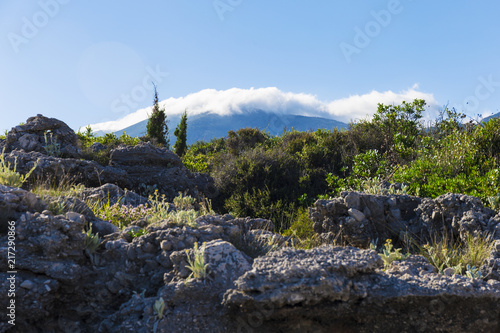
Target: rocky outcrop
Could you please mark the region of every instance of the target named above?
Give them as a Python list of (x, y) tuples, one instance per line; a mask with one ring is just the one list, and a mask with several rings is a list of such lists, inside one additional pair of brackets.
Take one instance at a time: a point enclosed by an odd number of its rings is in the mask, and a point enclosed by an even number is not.
[(433, 200), (427, 198), (422, 200), (422, 204), (415, 210), (421, 222), (421, 230), (430, 230), (431, 233), (435, 231), (440, 232), (444, 232), (444, 230), (451, 230), (455, 236), (459, 236), (461, 240), (465, 240), (468, 234), (481, 236), (490, 235), (494, 238), (500, 239), (500, 216), (495, 211), (483, 206), (480, 199), (470, 196), (459, 194), (448, 193)]
[(314, 224), (314, 229), (325, 242), (340, 238), (350, 244), (367, 248), (371, 242), (379, 241), (383, 242), (387, 239), (402, 240), (409, 235), (424, 242), (434, 237), (448, 233), (465, 240), (468, 234), (477, 235), (490, 235), (494, 238), (500, 238), (500, 216), (490, 209), (483, 206), (478, 198), (457, 194), (445, 194), (433, 200), (428, 198), (421, 198), (405, 195), (373, 195), (357, 192), (343, 192), (340, 197), (329, 200), (318, 200), (310, 210), (309, 214)]
[(233, 310), (232, 315), (239, 324), (238, 331), (279, 332), (422, 332), (432, 331), (463, 332), (473, 331), (494, 332), (500, 328), (500, 289), (498, 280), (487, 283), (479, 279), (473, 280), (460, 276), (449, 277), (439, 274), (422, 256), (414, 256), (395, 264), (385, 272), (381, 270), (381, 259), (374, 251), (327, 246), (306, 251), (286, 249), (255, 260), (252, 269), (236, 280), (236, 288), (228, 291), (224, 297), (224, 304)]
[[(85, 232), (92, 223), (93, 228), (104, 222), (92, 216), (71, 212), (55, 216), (45, 209), (43, 212), (25, 213), (15, 218), (16, 234), (16, 293), (17, 329), (24, 332), (48, 331), (75, 332), (253, 332), (332, 332), (442, 331), (465, 332), (471, 331), (496, 332), (500, 327), (500, 240), (496, 243), (482, 270), (485, 279), (472, 279), (461, 276), (441, 274), (423, 257), (413, 255), (402, 261), (395, 261), (386, 271), (380, 257), (375, 251), (349, 247), (324, 246), (308, 250), (289, 248), (284, 238), (275, 234), (272, 222), (264, 219), (234, 218), (230, 215), (205, 215), (195, 219), (197, 228), (173, 225), (169, 220), (151, 224), (136, 223), (123, 230), (113, 228), (102, 234), (102, 242), (94, 253), (87, 245)], [(451, 215), (458, 221), (467, 221), (472, 212), (489, 212), (472, 198), (448, 195), (438, 200), (445, 220)], [(426, 199), (420, 201), (412, 213), (408, 207), (415, 205), (414, 198), (395, 197), (397, 203), (407, 201), (397, 206), (412, 221), (426, 221), (425, 207), (431, 207), (431, 202)], [(356, 219), (359, 213), (349, 214), (351, 208), (369, 217), (361, 204), (364, 200), (375, 202), (382, 199), (359, 195), (359, 206), (341, 206), (339, 200), (349, 201), (357, 198), (349, 193), (342, 198), (335, 199), (328, 209)], [(26, 191), (4, 187), (2, 193), (14, 193), (19, 200), (10, 200), (7, 205), (13, 209), (44, 209), (43, 203), (35, 196), (29, 205)], [(207, 277), (203, 280), (190, 278), (189, 259), (195, 256), (195, 243), (204, 250)], [(131, 202), (141, 202), (141, 197), (126, 193), (111, 184), (99, 188), (86, 190), (84, 195), (109, 195), (113, 198), (123, 195)], [(0, 279), (3, 291), (10, 287), (7, 262), (0, 262)], [(0, 232), (0, 255), (7, 257), (8, 247), (7, 234)], [(10, 328), (8, 322), (0, 322), (0, 333)], [(0, 307), (6, 308), (9, 298), (0, 298)], [(129, 232), (138, 229), (140, 225), (146, 232), (134, 235)], [(471, 227), (487, 229), (489, 224), (477, 223)], [(278, 251), (268, 245), (270, 238), (277, 245)], [(160, 301), (164, 303), (163, 310), (156, 306)]]
[(16, 188), (0, 185), (0, 233), (5, 233), (7, 230), (7, 225), (8, 221), (17, 220), (25, 211), (40, 212), (47, 208), (47, 204), (38, 197), (30, 192), (19, 188)]
[[(209, 277), (206, 281), (192, 280), (186, 282), (185, 277), (181, 280), (165, 281), (165, 285), (158, 290), (156, 296), (148, 298), (133, 298), (118, 311), (102, 323), (98, 329), (102, 332), (123, 332), (128, 330), (136, 332), (151, 332), (156, 323), (157, 332), (234, 332), (236, 328), (222, 303), (222, 296), (228, 288), (234, 286), (233, 281), (251, 268), (245, 256), (230, 243), (220, 240), (214, 240), (205, 244), (206, 248), (205, 256), (208, 267)], [(164, 319), (160, 320), (153, 310), (154, 303), (161, 298), (165, 302)], [(171, 257), (175, 268), (181, 257), (184, 262), (187, 255), (192, 255), (192, 251), (177, 251), (172, 253)], [(145, 325), (136, 325), (142, 321)]]
[[(5, 161), (13, 165), (17, 162), (17, 171), (22, 174), (27, 173), (35, 165), (37, 166), (31, 175), (29, 179), (41, 179), (48, 184), (82, 184), (88, 187), (99, 187), (108, 183), (119, 187), (128, 189), (136, 193), (152, 194), (147, 188), (158, 189), (160, 194), (165, 194), (167, 200), (171, 201), (179, 192), (198, 197), (214, 198), (218, 193), (210, 176), (198, 173), (192, 173), (186, 168), (175, 154), (166, 149), (160, 149), (147, 143), (132, 147), (121, 147), (112, 151), (111, 166), (103, 166), (93, 161), (70, 158), (61, 158), (50, 156), (37, 152), (26, 152), (22, 150), (17, 150), (4, 154)], [(133, 152), (141, 154), (141, 159), (134, 158)], [(119, 160), (114, 160), (115, 152), (120, 156)], [(152, 154), (152, 158), (147, 158), (148, 153)], [(121, 151), (129, 151), (129, 155)], [(129, 160), (125, 159), (125, 155), (129, 156)], [(103, 189), (106, 194), (109, 190)], [(134, 201), (142, 199), (135, 198)]]
[(183, 164), (179, 157), (169, 150), (165, 148), (159, 148), (149, 143), (141, 143), (136, 146), (121, 146), (111, 151), (110, 166), (122, 170), (126, 172), (126, 187), (140, 193), (148, 186), (156, 186), (160, 193), (165, 194), (168, 198), (173, 199), (180, 192), (186, 193), (194, 197), (199, 197), (201, 193), (208, 198), (213, 198), (218, 194), (213, 182), (212, 178), (205, 174), (197, 173), (191, 173)]
[[(13, 165), (17, 160), (17, 170), (21, 173), (27, 173), (36, 163), (37, 167), (30, 178), (40, 179), (53, 184), (70, 183), (83, 184), (87, 187), (98, 187), (108, 183), (148, 196), (156, 189), (170, 201), (181, 192), (197, 198), (204, 197), (210, 199), (215, 198), (218, 193), (212, 178), (206, 174), (192, 173), (185, 167), (179, 157), (168, 149), (156, 147), (149, 143), (141, 143), (136, 146), (127, 146), (123, 145), (111, 150), (109, 165), (101, 165), (95, 162), (80, 159), (81, 155), (77, 135), (63, 121), (38, 115), (28, 119), (25, 124), (12, 128), (3, 144), (5, 148), (5, 160)], [(101, 144), (94, 144), (90, 150), (97, 152), (106, 148)]]
[(37, 179), (49, 185), (74, 184), (83, 184), (87, 187), (97, 187), (107, 183), (111, 183), (119, 185), (126, 185), (126, 171), (111, 167), (104, 167), (94, 161), (90, 161), (71, 158), (59, 158), (47, 155), (37, 152), (26, 152), (22, 150), (16, 150), (9, 153), (4, 154), (6, 161), (12, 165), (17, 161), (17, 171), (22, 174), (26, 174), (35, 164), (36, 167), (29, 179)]
[[(20, 332), (31, 332), (36, 331), (33, 323), (44, 322), (44, 330), (49, 331), (57, 327), (59, 318), (63, 321), (72, 322), (71, 318), (77, 315), (83, 315), (82, 310), (68, 306), (72, 302), (89, 307), (88, 303), (84, 305), (89, 299), (82, 299), (84, 293), (71, 291), (71, 288), (83, 288), (83, 278), (89, 274), (91, 269), (85, 266), (86, 259), (84, 255), (84, 236), (82, 232), (84, 225), (84, 221), (68, 212), (68, 217), (55, 218), (46, 214), (34, 213), (26, 213), (19, 218), (15, 224), (16, 239), (15, 244), (15, 267), (17, 272), (16, 277), (16, 301), (17, 323), (15, 328)], [(6, 261), (2, 260), (0, 264), (1, 270), (2, 290), (8, 290), (7, 279), (9, 268)], [(7, 236), (1, 238), (0, 256), (7, 259)], [(5, 295), (0, 301), (2, 307), (6, 308), (8, 299)], [(4, 331), (9, 325), (5, 322), (0, 325), (0, 331)], [(57, 312), (58, 316), (50, 315)]]
[[(198, 322), (199, 327), (224, 327), (229, 319), (221, 316), (220, 321), (214, 321), (214, 306), (223, 309), (222, 296), (227, 289), (234, 286), (233, 281), (251, 267), (252, 259), (230, 243), (240, 244), (246, 233), (273, 227), (271, 222), (263, 219), (235, 219), (231, 216), (202, 216), (195, 220), (199, 227), (195, 229), (185, 226), (177, 226), (165, 221), (147, 227), (144, 235), (133, 237), (126, 231), (116, 230), (105, 237), (96, 252), (89, 252), (86, 246), (84, 232), (91, 223), (95, 226), (98, 221), (90, 221), (86, 216), (73, 212), (55, 216), (45, 209), (43, 213), (25, 213), (15, 219), (16, 237), (16, 294), (17, 330), (25, 332), (48, 331), (95, 332), (126, 331), (129, 324), (137, 332), (151, 332), (153, 326), (158, 319), (151, 306), (161, 296), (166, 302), (165, 319), (157, 324), (158, 332), (179, 331), (189, 331), (193, 324)], [(186, 282), (189, 275), (187, 255), (192, 256), (195, 242), (206, 247), (205, 256), (208, 267), (208, 280)], [(7, 261), (1, 261), (0, 266), (2, 290), (9, 290)], [(0, 254), (6, 259), (8, 250), (7, 233), (0, 233)], [(2, 321), (0, 325), (0, 332), (6, 331), (11, 325)], [(4, 297), (0, 299), (0, 307), (6, 307), (9, 299)], [(17, 201), (10, 201), (13, 208), (18, 205)], [(194, 298), (203, 300), (195, 305)], [(11, 191), (23, 190), (7, 188)], [(36, 207), (27, 205), (25, 209)]]
[(7, 134), (5, 146), (7, 152), (17, 149), (21, 149), (27, 152), (35, 151), (44, 154), (54, 154), (66, 157), (74, 157), (78, 158), (80, 155), (77, 145), (77, 137), (73, 130), (63, 122), (54, 118), (49, 118), (39, 114), (37, 116), (29, 118), (24, 125), (19, 125), (13, 128)]
[(139, 205), (148, 203), (148, 198), (139, 195), (131, 191), (124, 190), (118, 186), (113, 184), (108, 183), (98, 187), (85, 189), (81, 195), (84, 200), (107, 202), (111, 205), (118, 203), (126, 205), (138, 206)]

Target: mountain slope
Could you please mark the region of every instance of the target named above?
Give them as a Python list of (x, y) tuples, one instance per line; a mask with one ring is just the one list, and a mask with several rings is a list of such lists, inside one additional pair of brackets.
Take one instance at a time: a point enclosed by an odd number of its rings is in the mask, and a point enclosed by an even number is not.
[(497, 118), (500, 117), (500, 112), (495, 114), (494, 114), (488, 117), (482, 119), (482, 122), (486, 122), (490, 120), (491, 119)]
[[(290, 130), (293, 128), (299, 131), (306, 131), (320, 129), (347, 128), (348, 124), (331, 119), (292, 115), (279, 115), (258, 110), (247, 113), (235, 114), (224, 116), (208, 112), (192, 116), (188, 116), (187, 139), (187, 144), (192, 144), (199, 140), (209, 141), (214, 138), (225, 137), (229, 130), (236, 130), (247, 127), (256, 128), (267, 132), (274, 136), (282, 133), (285, 129)], [(116, 135), (120, 135), (124, 132), (131, 136), (141, 136), (145, 134), (148, 119), (115, 132)], [(171, 144), (175, 143), (175, 137), (173, 134), (175, 128), (180, 121), (180, 116), (168, 116), (169, 123), (168, 124), (170, 135)]]

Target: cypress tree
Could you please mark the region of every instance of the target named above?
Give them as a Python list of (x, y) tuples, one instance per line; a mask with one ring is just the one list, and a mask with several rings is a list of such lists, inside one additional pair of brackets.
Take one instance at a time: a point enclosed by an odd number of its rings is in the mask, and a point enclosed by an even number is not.
[(164, 109), (160, 109), (158, 100), (158, 96), (156, 86), (153, 82), (155, 94), (154, 99), (154, 103), (151, 115), (149, 117), (147, 125), (147, 136), (152, 139), (156, 141), (157, 143), (162, 145), (169, 149), (169, 141), (168, 134), (167, 118)]
[(187, 147), (187, 111), (185, 110), (183, 114), (180, 122), (176, 128), (174, 132), (174, 134), (177, 138), (175, 143), (174, 146), (174, 151), (177, 155), (181, 157), (186, 153)]

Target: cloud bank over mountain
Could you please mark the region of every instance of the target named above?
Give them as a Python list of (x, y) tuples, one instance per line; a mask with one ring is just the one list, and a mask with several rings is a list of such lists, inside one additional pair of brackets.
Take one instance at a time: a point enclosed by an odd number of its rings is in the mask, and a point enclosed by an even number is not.
[[(432, 93), (418, 92), (418, 86), (414, 85), (411, 89), (399, 92), (388, 91), (382, 92), (374, 91), (361, 95), (352, 95), (348, 97), (328, 102), (319, 100), (315, 95), (300, 93), (284, 92), (275, 87), (242, 89), (236, 88), (225, 90), (206, 89), (199, 92), (190, 94), (184, 97), (166, 99), (160, 102), (160, 106), (165, 108), (167, 115), (180, 115), (186, 108), (190, 116), (206, 112), (210, 112), (220, 115), (226, 115), (239, 114), (256, 110), (261, 110), (272, 113), (322, 117), (345, 122), (370, 116), (376, 111), (378, 103), (389, 104), (399, 104), (403, 101), (411, 101), (416, 98), (424, 99), (433, 111), (437, 110), (438, 104)], [(151, 107), (137, 110), (137, 111), (115, 121), (104, 122), (90, 125), (94, 131), (112, 132), (117, 131), (147, 119), (151, 111)]]

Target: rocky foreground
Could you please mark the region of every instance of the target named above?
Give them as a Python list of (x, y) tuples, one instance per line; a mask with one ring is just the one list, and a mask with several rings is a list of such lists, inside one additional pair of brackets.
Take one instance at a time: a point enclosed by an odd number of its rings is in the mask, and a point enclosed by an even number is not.
[[(355, 192), (345, 192), (338, 198), (317, 201), (310, 211), (316, 233), (326, 245), (341, 236), (351, 247), (327, 245), (309, 250), (299, 250), (287, 245), (293, 241), (275, 234), (272, 222), (262, 219), (238, 218), (228, 215), (207, 215), (196, 218), (197, 228), (175, 225), (167, 220), (151, 225), (142, 220), (135, 221), (128, 229), (123, 230), (95, 216), (85, 203), (85, 198), (120, 199), (131, 205), (138, 205), (148, 200), (132, 191), (124, 192), (123, 187), (139, 187), (137, 165), (143, 165), (142, 182), (156, 176), (162, 191), (176, 193), (183, 187), (194, 194), (206, 192), (215, 196), (209, 177), (189, 173), (170, 152), (145, 144), (134, 148), (121, 146), (112, 156), (110, 166), (104, 167), (73, 157), (57, 158), (36, 150), (34, 122), (48, 123), (46, 118), (36, 117), (8, 135), (6, 159), (18, 157), (20, 168), (29, 168), (37, 159), (39, 164), (34, 173), (56, 176), (62, 166), (68, 174), (78, 176), (82, 170), (88, 170), (87, 187), (80, 197), (62, 198), (73, 210), (61, 215), (53, 215), (48, 209), (48, 203), (31, 193), (19, 188), (0, 186), (0, 253), (1, 309), (0, 332), (329, 332), (500, 332), (500, 215), (484, 206), (475, 197), (447, 194), (434, 200), (395, 195), (371, 195)], [(496, 241), (488, 259), (480, 269), (482, 279), (440, 273), (422, 256), (412, 255), (401, 261), (395, 261), (386, 271), (380, 256), (373, 250), (366, 249), (371, 241), (392, 238), (396, 243), (410, 233), (423, 241), (445, 230), (459, 237), (491, 235)], [(6, 296), (11, 285), (8, 262), (8, 229), (15, 224), (15, 255), (16, 327), (8, 323), (7, 309), (12, 298)], [(204, 244), (208, 276), (203, 279), (191, 279), (188, 259), (193, 257), (195, 244)], [(90, 225), (104, 239), (95, 253), (86, 250), (84, 229)], [(147, 233), (133, 237), (129, 231), (135, 227), (146, 228)], [(268, 252), (271, 238), (280, 250)], [(134, 164), (126, 161), (134, 156), (134, 151), (141, 153)], [(78, 151), (67, 146), (68, 155)], [(179, 181), (171, 183), (175, 174)], [(94, 166), (99, 172), (90, 172)]]

